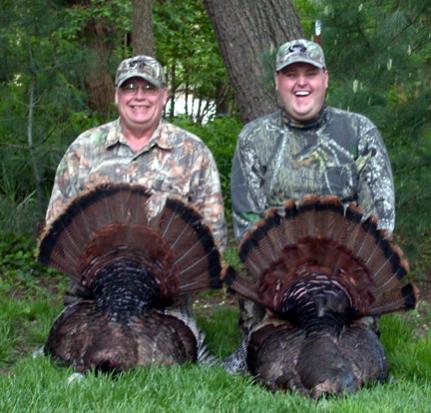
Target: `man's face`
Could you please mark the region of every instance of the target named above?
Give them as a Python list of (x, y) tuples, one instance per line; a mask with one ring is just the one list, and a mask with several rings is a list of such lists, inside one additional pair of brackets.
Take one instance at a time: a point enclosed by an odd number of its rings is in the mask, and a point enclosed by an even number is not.
[(144, 79), (134, 77), (126, 81), (116, 90), (115, 99), (122, 124), (125, 129), (143, 131), (141, 132), (153, 131), (157, 126), (162, 115), (163, 110), (168, 98), (168, 94), (166, 88), (156, 88)]
[(281, 102), (289, 117), (300, 122), (308, 121), (316, 117), (320, 111), (323, 105), (328, 85), (328, 72), (324, 69), (320, 69), (308, 63), (294, 63), (277, 72), (275, 78), (276, 86)]

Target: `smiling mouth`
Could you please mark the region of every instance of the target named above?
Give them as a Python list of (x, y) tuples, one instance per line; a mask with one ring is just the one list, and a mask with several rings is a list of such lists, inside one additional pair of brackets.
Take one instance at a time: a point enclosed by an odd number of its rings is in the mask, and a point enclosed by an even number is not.
[(140, 105), (131, 105), (129, 106), (133, 109), (146, 109), (147, 107), (148, 106)]
[(305, 97), (310, 95), (310, 92), (306, 91), (298, 91), (293, 93), (295, 94), (293, 95), (300, 97)]

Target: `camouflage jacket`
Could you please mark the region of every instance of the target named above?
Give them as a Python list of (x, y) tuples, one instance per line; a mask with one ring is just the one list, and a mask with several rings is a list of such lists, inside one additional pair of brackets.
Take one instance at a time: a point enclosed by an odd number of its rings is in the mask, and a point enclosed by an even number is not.
[(325, 106), (317, 121), (305, 126), (295, 125), (288, 121), (281, 110), (255, 120), (247, 124), (240, 133), (234, 157), (231, 178), (231, 191), (235, 237), (239, 238), (248, 227), (261, 216), (267, 208), (281, 206), (286, 199), (300, 200), (307, 194), (336, 195), (346, 203), (356, 200), (366, 214), (373, 214), (379, 217), (379, 227), (393, 231), (395, 219), (394, 190), (391, 166), (384, 143), (375, 125), (368, 119), (361, 115)]
[(201, 213), (205, 222), (211, 229), (218, 246), (223, 250), (226, 245), (226, 229), (223, 202), (218, 171), (212, 154), (202, 141), (196, 136), (162, 120), (148, 144), (138, 152), (133, 151), (128, 145), (122, 132), (119, 120), (117, 120), (89, 130), (80, 135), (67, 150), (57, 169), (54, 185), (46, 216), (47, 223), (51, 222), (77, 194), (99, 183), (106, 182), (125, 182), (142, 184), (152, 191), (156, 200), (153, 208), (161, 207), (163, 198), (168, 195), (175, 196), (192, 205)]

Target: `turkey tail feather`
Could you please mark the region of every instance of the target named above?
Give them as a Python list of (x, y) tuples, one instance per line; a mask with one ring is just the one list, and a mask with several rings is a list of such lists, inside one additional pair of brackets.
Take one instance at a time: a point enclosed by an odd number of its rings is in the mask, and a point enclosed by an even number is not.
[(386, 231), (378, 229), (377, 219), (372, 216), (365, 218), (359, 207), (355, 204), (344, 206), (336, 196), (309, 196), (304, 198), (303, 202), (297, 205), (292, 201), (287, 201), (282, 211), (273, 209), (269, 210), (265, 218), (244, 236), (239, 254), (251, 276), (249, 280), (239, 277), (231, 278), (230, 287), (239, 293), (258, 302), (262, 302), (273, 311), (280, 311), (288, 291), (294, 291), (293, 286), (302, 280), (311, 280), (317, 276), (328, 281), (329, 285), (339, 285), (350, 298), (355, 316), (374, 315), (415, 307), (418, 291), (416, 287), (403, 281), (409, 270), (407, 261), (403, 257), (403, 252), (392, 240)]
[(209, 228), (202, 222), (202, 218), (198, 212), (178, 199), (169, 198), (158, 201), (156, 215), (150, 205), (153, 196), (144, 186), (116, 183), (100, 185), (75, 198), (51, 224), (44, 229), (39, 242), (39, 260), (71, 276), (75, 281), (84, 285), (90, 285), (100, 268), (113, 260), (119, 260), (122, 256), (140, 260), (143, 265), (149, 267), (159, 281), (162, 293), (169, 295), (183, 294), (208, 288), (221, 288), (220, 273), (223, 267), (221, 257)]

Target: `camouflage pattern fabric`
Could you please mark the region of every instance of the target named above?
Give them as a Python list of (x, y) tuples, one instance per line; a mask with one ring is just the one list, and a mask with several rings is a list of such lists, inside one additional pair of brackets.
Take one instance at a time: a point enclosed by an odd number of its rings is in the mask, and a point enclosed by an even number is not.
[(157, 60), (149, 56), (139, 55), (128, 59), (123, 60), (120, 64), (117, 69), (115, 81), (115, 86), (119, 87), (127, 80), (133, 77), (138, 77), (144, 79), (158, 88), (166, 87), (166, 83), (163, 68)]
[[(356, 200), (366, 215), (373, 214), (379, 218), (379, 226), (393, 232), (395, 217), (394, 190), (391, 166), (384, 143), (375, 125), (365, 116), (325, 106), (318, 119), (306, 124), (299, 124), (289, 119), (282, 110), (257, 119), (247, 124), (240, 133), (234, 157), (231, 178), (231, 191), (233, 214), (234, 234), (237, 239), (258, 220), (262, 218), (265, 211), (271, 207), (281, 207), (286, 199), (301, 200), (306, 194), (329, 195), (337, 195), (345, 204)], [(265, 315), (264, 307), (249, 300), (240, 300), (240, 316), (239, 323), (243, 336), (242, 342), (236, 351), (225, 360), (225, 369), (230, 372), (246, 371), (245, 344), (251, 331), (259, 326)], [(370, 317), (369, 323), (373, 326), (377, 321)]]
[(288, 120), (281, 110), (253, 121), (246, 125), (240, 133), (233, 161), (231, 180), (231, 191), (235, 237), (239, 239), (254, 222), (262, 217), (264, 211), (270, 207), (281, 207), (286, 199), (301, 200), (306, 194), (329, 195), (337, 195), (345, 204), (356, 200), (366, 215), (373, 214), (379, 218), (379, 226), (393, 232), (395, 219), (394, 188), (391, 167), (384, 143), (375, 125), (368, 119), (361, 115), (325, 106), (320, 115), (318, 120), (306, 125), (298, 125)]
[(305, 39), (299, 39), (284, 43), (285, 44), (281, 45), (277, 53), (276, 60), (276, 70), (277, 72), (289, 65), (300, 62), (307, 63), (322, 69), (326, 67), (324, 53), (319, 44)]
[(218, 247), (223, 251), (226, 245), (226, 229), (223, 202), (218, 171), (211, 152), (199, 138), (165, 121), (161, 121), (149, 142), (141, 151), (135, 152), (129, 147), (121, 129), (119, 118), (117, 120), (89, 130), (80, 135), (67, 150), (58, 167), (46, 217), (47, 224), (52, 221), (76, 195), (92, 186), (105, 182), (124, 182), (142, 184), (152, 191), (152, 196), (154, 214), (162, 207), (167, 196), (174, 196), (195, 207), (202, 215), (205, 223), (211, 228)]

